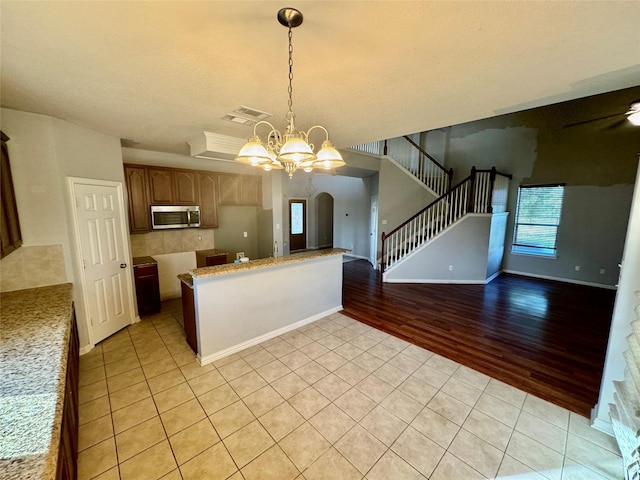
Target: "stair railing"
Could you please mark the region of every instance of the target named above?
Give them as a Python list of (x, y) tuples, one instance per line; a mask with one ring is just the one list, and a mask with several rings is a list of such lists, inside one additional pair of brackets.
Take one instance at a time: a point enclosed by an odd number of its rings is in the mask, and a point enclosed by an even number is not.
[[(417, 162), (414, 157), (406, 158), (401, 155), (392, 158), (408, 171), (425, 185), (439, 196), (444, 194), (450, 189), (453, 175), (453, 169), (447, 169), (408, 136), (400, 137), (404, 139), (418, 152)], [(388, 155), (388, 142), (385, 140), (383, 151), (384, 155)]]
[[(387, 269), (426, 243), (468, 213), (493, 213), (493, 200), (496, 191), (503, 193), (503, 179), (498, 182), (500, 189), (495, 189), (498, 178), (510, 179), (511, 175), (500, 173), (494, 167), (489, 170), (478, 170), (473, 166), (470, 175), (410, 218), (387, 234), (382, 232), (382, 255), (380, 264), (382, 274)], [(506, 192), (504, 195), (506, 208)], [(505, 186), (508, 188), (508, 179)]]

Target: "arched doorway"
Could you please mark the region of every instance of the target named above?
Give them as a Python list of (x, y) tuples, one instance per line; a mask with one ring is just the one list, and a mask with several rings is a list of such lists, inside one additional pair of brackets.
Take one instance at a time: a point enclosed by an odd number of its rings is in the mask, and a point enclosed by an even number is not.
[(319, 249), (333, 247), (333, 233), (334, 199), (330, 194), (323, 192), (316, 197), (316, 210), (317, 240), (316, 244)]

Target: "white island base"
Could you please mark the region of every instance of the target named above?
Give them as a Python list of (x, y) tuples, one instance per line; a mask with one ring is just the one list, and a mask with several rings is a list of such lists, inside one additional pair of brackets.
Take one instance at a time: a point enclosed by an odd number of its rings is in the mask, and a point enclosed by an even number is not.
[(202, 366), (342, 310), (342, 258), (347, 249), (331, 249), (308, 252), (281, 257), (251, 261), (246, 263), (200, 268), (190, 272), (193, 279), (198, 358)]

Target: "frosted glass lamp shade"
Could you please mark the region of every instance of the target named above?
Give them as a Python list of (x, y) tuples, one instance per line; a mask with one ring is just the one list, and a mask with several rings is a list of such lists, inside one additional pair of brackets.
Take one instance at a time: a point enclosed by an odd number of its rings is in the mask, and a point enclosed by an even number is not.
[(267, 163), (271, 163), (272, 160), (267, 150), (258, 137), (254, 135), (254, 136), (250, 138), (248, 142), (243, 146), (235, 160), (237, 162), (249, 164), (255, 166), (260, 166)]
[(302, 139), (299, 135), (291, 135), (289, 138), (281, 148), (277, 159), (282, 162), (289, 162), (297, 164), (316, 161), (316, 156), (307, 142)]
[(329, 140), (323, 141), (322, 148), (318, 152), (316, 161), (314, 163), (314, 167), (329, 170), (343, 166), (347, 163), (343, 159), (340, 154), (331, 143)]

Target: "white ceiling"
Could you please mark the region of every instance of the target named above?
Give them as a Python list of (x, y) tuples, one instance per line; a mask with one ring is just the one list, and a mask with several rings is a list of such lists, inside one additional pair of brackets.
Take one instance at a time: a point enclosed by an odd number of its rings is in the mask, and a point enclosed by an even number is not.
[(303, 12), (304, 24), (293, 31), (294, 57), (293, 105), (301, 129), (320, 123), (328, 128), (333, 143), (342, 147), (460, 123), (633, 86), (640, 84), (640, 2), (571, 2), (314, 1), (274, 2), (268, 1), (36, 2), (0, 1), (1, 52), (1, 101), (3, 107), (50, 115), (125, 139), (127, 144), (143, 149), (188, 154), (187, 141), (205, 130), (247, 139), (252, 129), (219, 119), (242, 104), (274, 114), (270, 120), (282, 129), (287, 108), (287, 30), (276, 21), (276, 13), (282, 6), (294, 6)]

